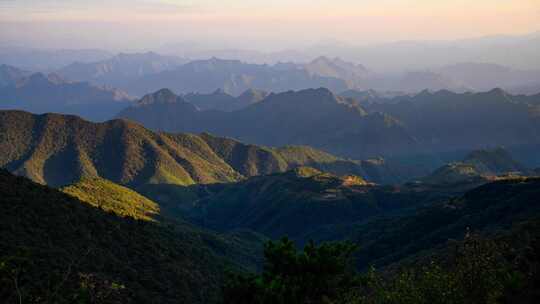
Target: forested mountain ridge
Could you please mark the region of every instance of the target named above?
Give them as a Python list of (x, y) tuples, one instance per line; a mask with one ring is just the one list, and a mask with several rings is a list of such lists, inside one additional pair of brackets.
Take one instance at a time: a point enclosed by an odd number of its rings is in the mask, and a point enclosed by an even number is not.
[(224, 271), (227, 267), (244, 267), (231, 261), (246, 255), (237, 248), (238, 240), (206, 232), (186, 223), (167, 226), (152, 222), (117, 216), (112, 209), (108, 213), (52, 188), (34, 183), (25, 178), (12, 175), (4, 170), (0, 170), (0, 204), (4, 210), (0, 216), (0, 296), (6, 301), (70, 303), (76, 301), (106, 303), (138, 303), (156, 301), (163, 303), (208, 303), (219, 302), (220, 287), (223, 283)]
[(444, 246), (449, 242), (463, 238), (468, 233), (481, 233), (487, 235), (492, 235), (498, 232), (508, 232), (512, 226), (530, 220), (538, 220), (540, 216), (540, 178), (536, 177), (528, 178), (510, 178), (488, 183), (470, 190), (462, 195), (420, 208), (415, 213), (398, 216), (387, 216), (380, 218), (373, 218), (366, 222), (360, 221), (356, 223), (329, 225), (313, 232), (307, 236), (318, 241), (327, 241), (347, 239), (362, 245), (362, 249), (358, 253), (358, 261), (363, 268), (372, 265), (383, 267), (406, 258), (432, 253)]
[(26, 176), (38, 182), (54, 186), (61, 186), (76, 182), (83, 178), (104, 178), (113, 182), (131, 187), (137, 187), (148, 184), (169, 184), (182, 186), (202, 184), (235, 182), (247, 177), (285, 171), (295, 167), (307, 165), (340, 175), (353, 174), (380, 182), (391, 180), (399, 177), (383, 164), (366, 161), (361, 162), (346, 160), (309, 147), (291, 146), (280, 148), (271, 148), (244, 144), (231, 139), (216, 137), (206, 133), (201, 135), (183, 134), (155, 133), (135, 123), (123, 120), (115, 120), (102, 123), (92, 123), (74, 116), (55, 114), (36, 115), (19, 111), (0, 111), (0, 146), (4, 152), (0, 158), (0, 165), (17, 174)]
[(385, 114), (377, 113), (367, 114), (361, 107), (352, 105), (325, 88), (286, 92), (278, 94), (271, 94), (262, 101), (240, 110), (227, 113), (218, 111), (199, 111), (181, 101), (166, 104), (159, 103), (147, 104), (145, 100), (156, 98), (163, 90), (147, 95), (138, 104), (119, 113), (117, 117), (131, 119), (139, 122), (151, 129), (173, 132), (208, 132), (221, 136), (229, 136), (245, 142), (272, 146), (295, 145), (307, 145), (334, 153), (361, 159), (387, 154), (398, 153), (405, 150), (413, 152), (417, 145), (416, 139), (408, 133), (400, 122)]

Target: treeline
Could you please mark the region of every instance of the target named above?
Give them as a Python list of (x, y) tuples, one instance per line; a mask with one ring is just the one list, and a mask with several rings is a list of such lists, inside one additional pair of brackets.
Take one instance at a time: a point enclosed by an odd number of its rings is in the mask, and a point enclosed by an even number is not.
[(401, 304), (457, 304), (468, 303), (472, 304), (505, 303), (540, 303), (540, 221), (532, 221), (522, 225), (510, 234), (497, 237), (488, 237), (467, 233), (463, 240), (453, 242), (437, 253), (427, 257), (421, 257), (408, 263), (383, 270), (371, 268), (363, 272), (357, 272), (354, 259), (357, 246), (347, 242), (325, 243), (318, 245), (311, 242), (301, 250), (297, 250), (294, 243), (286, 238), (276, 242), (268, 242), (265, 248), (265, 264), (261, 274), (232, 274), (224, 288), (224, 304), (279, 304), (294, 303)]

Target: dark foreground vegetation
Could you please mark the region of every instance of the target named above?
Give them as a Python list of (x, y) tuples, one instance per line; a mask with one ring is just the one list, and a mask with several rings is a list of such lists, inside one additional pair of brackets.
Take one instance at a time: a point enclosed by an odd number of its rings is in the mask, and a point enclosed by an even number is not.
[(276, 242), (270, 242), (266, 245), (264, 271), (259, 274), (242, 274), (232, 275), (224, 289), (224, 303), (248, 304), (259, 303), (367, 303), (371, 304), (388, 303), (404, 304), (435, 303), (537, 303), (540, 299), (540, 245), (539, 241), (540, 221), (533, 221), (519, 227), (519, 234), (510, 234), (495, 238), (487, 238), (476, 235), (466, 235), (463, 240), (447, 247), (436, 259), (422, 261), (418, 264), (400, 267), (392, 271), (378, 271), (373, 268), (363, 274), (355, 271), (353, 259), (356, 246), (348, 242), (326, 243), (318, 246), (313, 243), (306, 245), (302, 251), (297, 251), (295, 244), (286, 238)]
[(34, 183), (25, 178), (13, 176), (5, 170), (0, 170), (0, 271), (0, 303), (209, 303), (218, 302), (223, 270), (232, 267), (234, 258), (227, 257), (232, 251), (238, 251), (233, 244), (223, 237), (205, 232), (185, 223), (166, 224), (120, 216), (112, 212), (106, 212), (54, 189)]
[[(236, 231), (219, 234), (202, 229), (180, 220), (168, 221), (158, 215), (159, 211), (151, 201), (143, 200), (134, 192), (102, 182), (88, 181), (63, 190), (79, 198), (0, 170), (0, 298), (3, 303), (241, 303), (249, 304), (310, 303), (475, 303), (538, 303), (540, 299), (540, 199), (540, 178), (516, 178), (490, 183), (468, 192), (461, 197), (427, 207), (413, 214), (409, 213), (341, 227), (330, 225), (317, 243), (309, 242), (299, 251), (293, 241), (286, 239), (265, 244), (263, 270), (256, 272), (257, 256), (256, 246), (264, 239), (255, 233)], [(355, 242), (325, 242), (339, 239), (333, 237), (342, 228), (350, 231), (342, 236)], [(99, 197), (99, 201), (87, 200), (87, 187)]]

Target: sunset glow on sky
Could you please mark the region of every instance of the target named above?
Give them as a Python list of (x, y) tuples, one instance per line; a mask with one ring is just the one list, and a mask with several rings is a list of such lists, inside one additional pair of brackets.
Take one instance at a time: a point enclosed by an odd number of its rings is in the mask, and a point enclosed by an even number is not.
[[(140, 31), (157, 39), (196, 39), (202, 36), (212, 38), (220, 37), (233, 40), (254, 38), (276, 41), (318, 41), (326, 39), (334, 39), (350, 43), (424, 39), (454, 39), (496, 34), (521, 34), (540, 30), (540, 0), (388, 0), (274, 0), (270, 1), (210, 0), (61, 0), (0, 0), (0, 39), (13, 40), (19, 35), (32, 37), (50, 33), (52, 39), (59, 39), (70, 35), (70, 29), (65, 27), (66, 23), (88, 31), (88, 40), (96, 40), (101, 35), (123, 35), (133, 40), (141, 39)], [(109, 32), (103, 33), (100, 24), (115, 24)], [(129, 31), (133, 28), (138, 34)]]

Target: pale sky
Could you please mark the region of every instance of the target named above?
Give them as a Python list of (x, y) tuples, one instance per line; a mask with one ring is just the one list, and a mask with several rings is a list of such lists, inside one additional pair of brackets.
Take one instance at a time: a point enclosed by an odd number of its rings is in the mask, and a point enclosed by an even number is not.
[(332, 39), (354, 44), (362, 44), (401, 40), (443, 40), (476, 37), (497, 34), (522, 34), (540, 30), (540, 0), (301, 0), (243, 0), (6, 0), (0, 0), (0, 42), (45, 45), (122, 48), (128, 46), (136, 48), (146, 48), (156, 45), (186, 41), (210, 42), (214, 41), (240, 47), (286, 49), (301, 45)]

